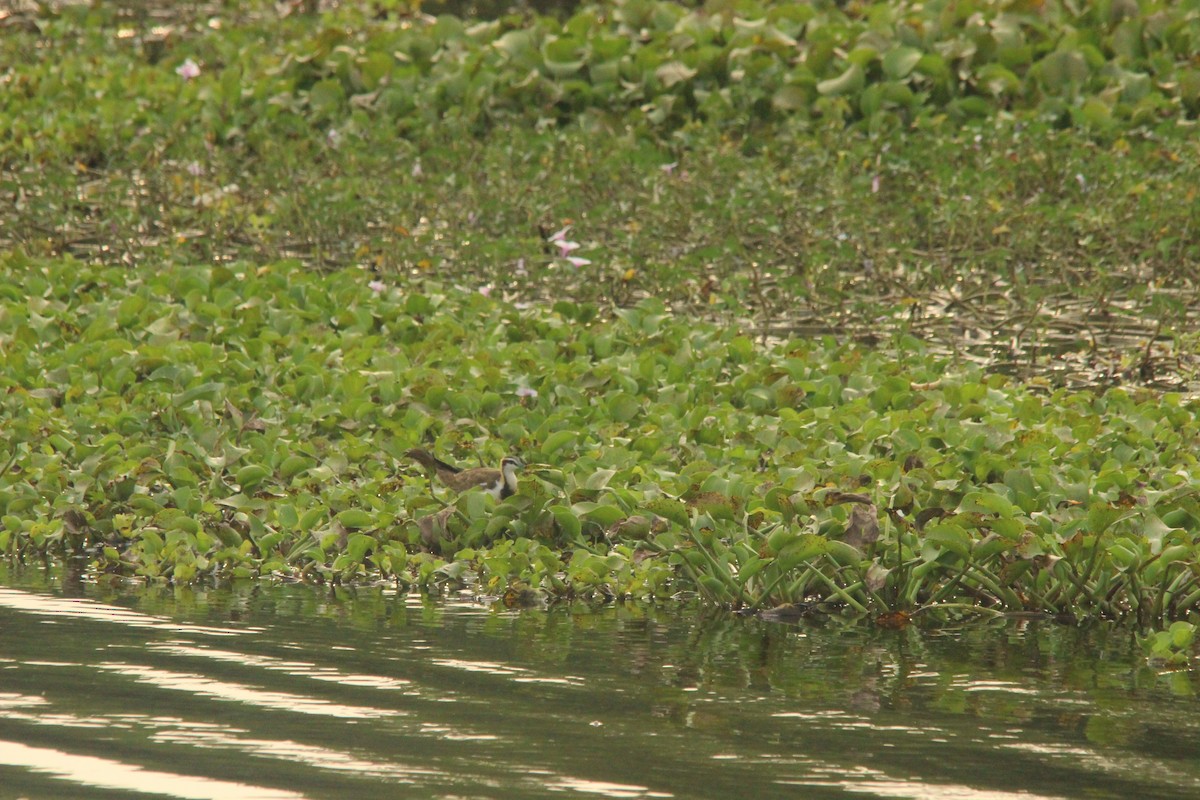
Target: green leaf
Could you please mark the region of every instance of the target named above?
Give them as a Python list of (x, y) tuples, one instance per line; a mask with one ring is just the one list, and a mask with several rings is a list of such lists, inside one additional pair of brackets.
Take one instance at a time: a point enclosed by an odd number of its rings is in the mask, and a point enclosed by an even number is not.
[(1009, 500), (1001, 495), (985, 491), (976, 491), (966, 494), (957, 509), (961, 513), (974, 513), (995, 514), (1002, 517), (1012, 517), (1018, 511)]
[(309, 91), (308, 97), (310, 106), (314, 112), (323, 115), (330, 115), (340, 110), (345, 100), (345, 91), (340, 81), (330, 78), (316, 82)]
[(634, 397), (624, 392), (620, 392), (609, 398), (608, 407), (610, 416), (615, 420), (621, 422), (627, 422), (637, 415), (641, 408), (641, 403)]
[(344, 527), (348, 529), (353, 529), (368, 528), (374, 525), (374, 519), (368, 512), (355, 508), (350, 508), (339, 513), (336, 518), (339, 523)]
[(571, 506), (571, 511), (578, 517), (584, 520), (597, 523), (606, 528), (626, 517), (625, 513), (618, 507), (610, 504), (587, 502), (580, 502)]
[(175, 405), (180, 408), (185, 407), (196, 401), (201, 399), (214, 402), (219, 399), (225, 387), (222, 382), (205, 382), (189, 389), (175, 396)]
[(544, 440), (540, 451), (545, 455), (549, 456), (554, 454), (568, 445), (573, 444), (577, 436), (576, 432), (568, 430), (563, 430), (553, 433)]
[(355, 562), (362, 562), (368, 552), (372, 551), (376, 548), (377, 543), (374, 537), (364, 534), (355, 533), (348, 536), (345, 553)]
[(882, 59), (882, 65), (884, 73), (890, 80), (899, 80), (907, 77), (916, 67), (924, 55), (921, 51), (912, 47), (899, 46), (887, 52)]
[(805, 108), (809, 105), (810, 99), (809, 90), (799, 85), (785, 85), (777, 90), (772, 96), (772, 106), (781, 111), (797, 111)]
[(584, 484), (584, 488), (590, 490), (599, 490), (605, 488), (616, 473), (616, 469), (607, 468), (603, 468), (595, 471), (587, 478)]
[(279, 472), (282, 478), (289, 480), (298, 474), (312, 467), (315, 463), (312, 459), (299, 455), (294, 454), (286, 457), (279, 465)]
[(248, 465), (239, 469), (235, 475), (235, 482), (245, 491), (253, 490), (265, 479), (271, 475), (271, 471), (267, 468), (261, 465)]
[(648, 501), (643, 504), (644, 509), (669, 520), (677, 525), (687, 527), (690, 523), (690, 517), (686, 505), (672, 498), (660, 497)]
[(840, 75), (834, 78), (819, 82), (816, 90), (823, 96), (843, 96), (861, 91), (865, 83), (865, 73), (859, 65), (853, 64)]
[(582, 527), (580, 519), (572, 509), (562, 505), (554, 505), (547, 507), (555, 521), (565, 536), (571, 539), (576, 539), (581, 535)]
[(1049, 54), (1035, 65), (1034, 70), (1043, 86), (1050, 94), (1065, 94), (1082, 85), (1090, 76), (1090, 69), (1083, 54), (1077, 51), (1060, 50)]
[(934, 548), (933, 558), (937, 558), (937, 550), (947, 550), (963, 558), (969, 558), (971, 550), (972, 542), (970, 534), (957, 523), (953, 522), (941, 522), (928, 526), (924, 532), (924, 539), (926, 543)]

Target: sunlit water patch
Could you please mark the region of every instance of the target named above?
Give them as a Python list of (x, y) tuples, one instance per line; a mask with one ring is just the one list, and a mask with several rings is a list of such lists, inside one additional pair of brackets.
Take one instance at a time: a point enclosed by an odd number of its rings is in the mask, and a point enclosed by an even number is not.
[(82, 787), (160, 795), (191, 800), (228, 800), (235, 797), (244, 800), (302, 800), (304, 794), (175, 773), (144, 769), (138, 765), (46, 748), (31, 747), (17, 742), (0, 741), (0, 765), (19, 767)]

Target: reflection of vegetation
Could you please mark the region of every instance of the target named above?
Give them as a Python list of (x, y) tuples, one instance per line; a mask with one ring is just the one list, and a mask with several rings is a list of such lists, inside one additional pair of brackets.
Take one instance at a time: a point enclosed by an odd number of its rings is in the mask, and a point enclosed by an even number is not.
[[(827, 770), (869, 770), (977, 788), (1063, 796), (1055, 787), (1086, 776), (1102, 760), (1104, 791), (1187, 797), (1196, 775), (1194, 707), (1171, 695), (1195, 687), (1193, 672), (1158, 675), (1143, 665), (1132, 632), (1105, 625), (1080, 628), (1033, 620), (996, 622), (957, 629), (883, 629), (836, 617), (792, 627), (707, 611), (693, 603), (665, 606), (560, 604), (548, 609), (517, 611), (403, 595), (378, 587), (315, 587), (243, 582), (219, 588), (124, 585), (114, 582), (78, 585), (85, 598), (141, 611), (143, 620), (60, 614), (47, 626), (32, 592), (5, 614), (9, 702), (2, 721), (11, 736), (54, 737), (57, 747), (84, 754), (120, 745), (125, 758), (160, 770), (185, 761), (191, 773), (219, 776), (249, 769), (266, 785), (337, 791), (352, 780), (359, 795), (386, 770), (328, 771), (305, 753), (349, 753), (355, 765), (420, 765), (404, 778), (466, 794), (485, 784), (495, 796), (530, 796), (529, 792), (502, 793), (531, 768), (562, 770), (592, 778), (634, 780), (687, 797), (733, 796), (729, 787), (706, 791), (708, 781), (740, 782), (742, 789), (816, 780)], [(246, 702), (248, 693), (379, 710), (371, 719), (319, 718)], [(31, 572), (0, 565), (0, 584), (47, 589)], [(175, 623), (221, 628), (227, 637), (181, 632)], [(133, 680), (120, 666), (154, 671), (156, 683)], [(268, 757), (275, 741), (286, 760)]]
[(1185, 621), (1176, 621), (1166, 630), (1156, 632), (1144, 638), (1142, 642), (1144, 651), (1152, 661), (1160, 662), (1172, 667), (1186, 667), (1191, 661), (1190, 652), (1195, 642), (1196, 634), (1196, 624)]
[[(520, 603), (549, 597), (667, 597), (683, 589), (728, 606), (848, 607), (860, 612), (1035, 610), (1072, 617), (1129, 615), (1147, 623), (1186, 615), (1200, 599), (1195, 407), (1179, 396), (1021, 387), (932, 354), (921, 338), (946, 321), (1008, 341), (1012, 356), (1036, 359), (1051, 319), (1084, 366), (1100, 366), (1093, 320), (1139, 320), (1164, 341), (1129, 339), (1103, 368), (1109, 380), (1187, 380), (1195, 337), (1167, 338), (1188, 322), (1198, 159), (1183, 122), (1196, 114), (1193, 12), (1181, 4), (875, 4), (712, 4), (706, 9), (630, 0), (580, 9), (565, 21), (524, 13), (474, 25), (382, 3), (277, 19), (273, 6), (244, 4), (217, 21), (128, 16), (103, 3), (24, 17), (0, 43), (12, 71), (0, 158), (13, 203), (3, 205), (6, 469), (0, 480), (4, 549), (16, 553), (84, 554), (100, 569), (174, 580), (278, 573), (345, 583), (380, 576), (422, 586), (477, 582)], [(401, 458), (414, 445), (473, 466), (515, 451), (544, 462), (504, 504), (468, 491), (448, 511)], [(825, 330), (868, 332), (889, 351), (792, 338), (797, 322), (816, 319)], [(679, 309), (755, 318), (763, 347), (746, 332), (676, 319)]]
[[(975, 621), (965, 626), (923, 628), (917, 624), (898, 630), (867, 626), (852, 618), (825, 617), (797, 626), (762, 622), (756, 618), (718, 613), (692, 603), (673, 605), (561, 603), (546, 609), (511, 611), (498, 602), (488, 614), (476, 603), (456, 604), (452, 598), (424, 595), (418, 604), (386, 588), (367, 586), (321, 587), (235, 582), (222, 587), (138, 585), (115, 581), (83, 586), (83, 594), (99, 602), (132, 606), (145, 614), (203, 625), (227, 621), (270, 626), (282, 637), (294, 628), (350, 629), (368, 634), (409, 629), (446, 631), (449, 638), (473, 644), (464, 659), (495, 649), (508, 653), (514, 666), (551, 671), (593, 670), (609, 679), (650, 686), (713, 690), (724, 694), (745, 689), (770, 690), (787, 697), (825, 698), (838, 707), (863, 690), (877, 691), (882, 709), (895, 702), (914, 709), (934, 705), (961, 710), (982, 709), (974, 682), (1044, 683), (1042, 703), (1051, 705), (1074, 694), (1095, 692), (1117, 705), (1121, 688), (1151, 688), (1160, 677), (1142, 667), (1136, 633), (1113, 625), (1065, 626), (1041, 619)], [(66, 588), (63, 573), (0, 568), (2, 583), (46, 589)], [(596, 660), (620, 661), (619, 670)]]

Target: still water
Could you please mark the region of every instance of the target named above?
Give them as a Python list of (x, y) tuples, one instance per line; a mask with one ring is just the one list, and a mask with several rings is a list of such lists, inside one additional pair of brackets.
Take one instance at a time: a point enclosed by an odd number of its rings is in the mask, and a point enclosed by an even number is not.
[(7, 798), (560, 798), (1128, 798), (1200, 798), (1200, 705), (1194, 673), (1158, 673), (1145, 665), (1129, 632), (1105, 627), (1079, 630), (1031, 620), (935, 629), (883, 630), (859, 623), (784, 625), (685, 608), (595, 607), (507, 610), (462, 600), (436, 600), (380, 589), (333, 591), (316, 587), (261, 585), (202, 591), (99, 585), (37, 570), (0, 567), (0, 797)]

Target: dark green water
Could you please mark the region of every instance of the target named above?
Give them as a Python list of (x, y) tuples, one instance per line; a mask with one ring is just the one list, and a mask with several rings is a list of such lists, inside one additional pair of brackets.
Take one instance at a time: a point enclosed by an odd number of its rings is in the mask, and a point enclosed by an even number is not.
[(956, 629), (895, 631), (830, 623), (797, 627), (677, 609), (595, 608), (507, 611), (455, 600), (435, 602), (381, 590), (337, 591), (297, 586), (257, 586), (207, 591), (105, 587), (0, 566), (0, 797), (53, 798), (825, 798), (1194, 798), (1200, 796), (1200, 711), (1194, 673), (1159, 674), (1145, 666), (1128, 632), (1102, 628), (1081, 631), (1045, 623), (1019, 622)]

